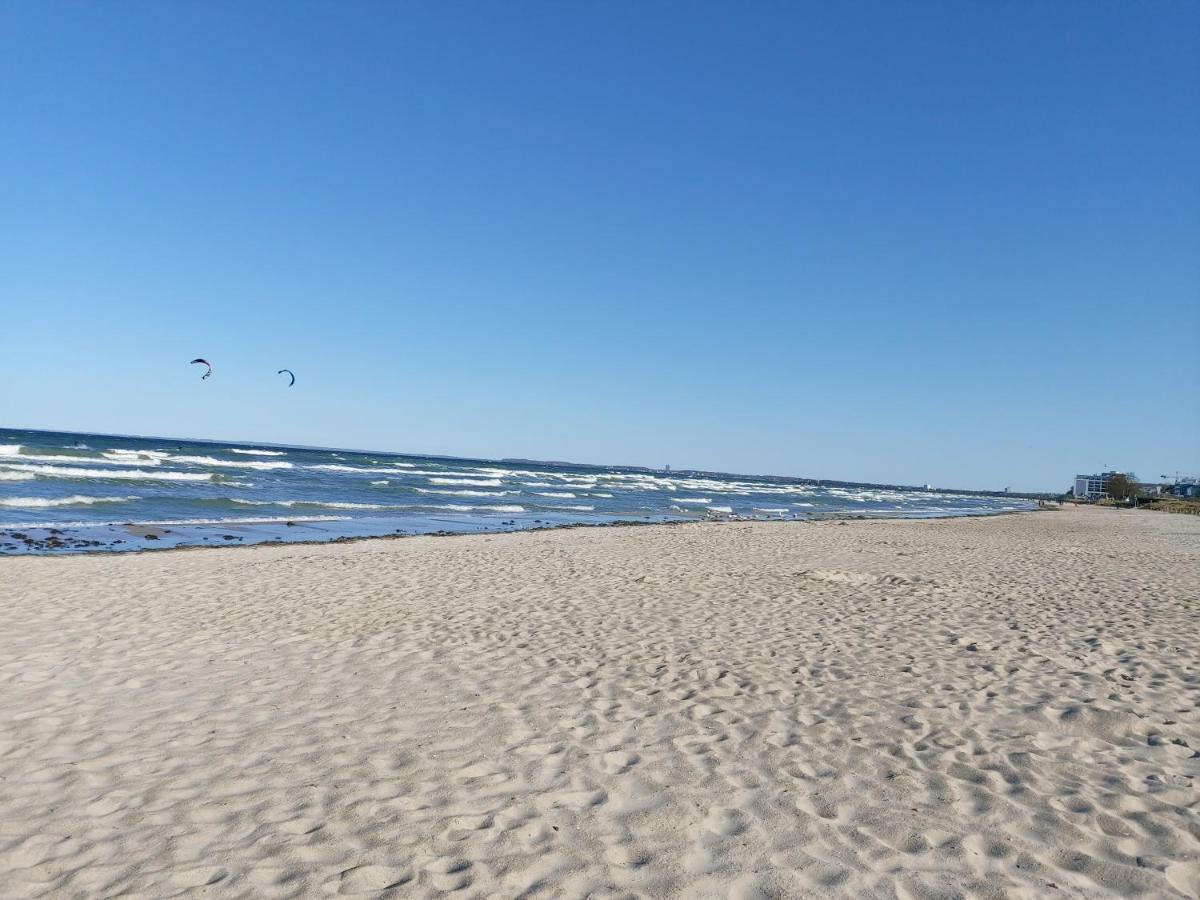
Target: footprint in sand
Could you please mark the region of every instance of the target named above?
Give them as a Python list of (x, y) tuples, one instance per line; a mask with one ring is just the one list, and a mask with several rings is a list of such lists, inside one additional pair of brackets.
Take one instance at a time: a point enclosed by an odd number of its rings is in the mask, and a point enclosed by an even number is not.
[(216, 884), (226, 878), (228, 874), (226, 869), (219, 866), (204, 866), (174, 871), (171, 876), (171, 882), (182, 888), (200, 888)]
[(439, 890), (447, 892), (461, 889), (470, 885), (472, 879), (470, 874), (471, 862), (460, 857), (443, 857), (426, 864), (424, 868), (432, 885)]
[(633, 752), (621, 751), (613, 751), (604, 755), (604, 770), (610, 774), (621, 774), (627, 771), (640, 760), (639, 755)]
[(412, 869), (377, 865), (365, 865), (353, 867), (344, 871), (333, 881), (326, 884), (326, 889), (340, 895), (373, 894), (405, 884), (413, 879)]

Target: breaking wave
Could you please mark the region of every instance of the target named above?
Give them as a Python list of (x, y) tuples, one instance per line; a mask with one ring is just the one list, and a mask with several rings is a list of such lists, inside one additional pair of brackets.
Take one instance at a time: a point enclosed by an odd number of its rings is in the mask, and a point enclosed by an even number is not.
[(0, 506), (23, 508), (37, 508), (78, 505), (91, 505), (101, 503), (117, 503), (137, 501), (141, 498), (136, 496), (118, 497), (101, 497), (82, 495), (72, 495), (74, 496), (55, 498), (27, 497), (0, 498)]
[(313, 470), (341, 472), (361, 474), (411, 474), (404, 468), (370, 466), (366, 467), (360, 466), (352, 466), (340, 464), (317, 464), (304, 467)]
[(248, 468), (258, 470), (265, 470), (288, 469), (293, 468), (293, 464), (285, 461), (255, 461), (227, 460), (204, 456), (185, 456), (170, 456), (168, 461), (190, 465), (200, 465), (226, 467)]
[(174, 481), (212, 481), (215, 476), (209, 473), (192, 473), (169, 471), (156, 472), (152, 471), (119, 469), (105, 470), (49, 465), (3, 464), (4, 468), (13, 471), (28, 472), (38, 476), (79, 479)]
[(497, 497), (511, 495), (519, 492), (514, 491), (478, 491), (466, 489), (467, 490), (443, 490), (416, 488), (416, 491), (423, 494), (453, 496)]

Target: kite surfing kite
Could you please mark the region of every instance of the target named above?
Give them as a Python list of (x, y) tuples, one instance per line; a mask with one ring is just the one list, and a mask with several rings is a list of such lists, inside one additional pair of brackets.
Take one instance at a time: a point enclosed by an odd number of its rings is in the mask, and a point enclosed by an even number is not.
[(202, 381), (210, 377), (212, 373), (212, 364), (203, 358), (197, 358), (192, 360), (190, 364), (202, 364), (207, 366), (207, 371), (202, 377)]
[(294, 374), (291, 370), (287, 369), (278, 370), (277, 374), (288, 374), (290, 377), (289, 387), (295, 385), (295, 378)]

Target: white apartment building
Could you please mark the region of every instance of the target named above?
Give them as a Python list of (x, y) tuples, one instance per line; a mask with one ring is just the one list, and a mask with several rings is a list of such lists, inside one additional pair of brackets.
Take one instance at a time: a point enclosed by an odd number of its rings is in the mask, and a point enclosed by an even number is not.
[(1073, 493), (1075, 497), (1092, 501), (1108, 497), (1109, 481), (1111, 477), (1120, 473), (1114, 471), (1093, 475), (1076, 475)]

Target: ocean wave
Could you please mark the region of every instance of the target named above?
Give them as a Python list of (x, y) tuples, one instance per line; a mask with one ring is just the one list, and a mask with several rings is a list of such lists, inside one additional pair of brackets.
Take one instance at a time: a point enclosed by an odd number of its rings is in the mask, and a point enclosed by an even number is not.
[(18, 472), (0, 471), (0, 481), (18, 481), (33, 480), (36, 476), (28, 473)]
[(709, 506), (706, 511), (713, 513), (732, 514), (733, 510), (730, 506)]
[(537, 481), (533, 482), (521, 482), (522, 486), (529, 487), (539, 487), (546, 488), (555, 487), (555, 484), (548, 482), (540, 482)]
[(282, 461), (275, 461), (271, 462), (261, 461), (226, 460), (206, 456), (172, 456), (168, 458), (170, 462), (191, 465), (201, 465), (225, 467), (248, 468), (258, 470), (265, 470), (288, 469), (293, 468), (293, 463)]
[(406, 508), (402, 506), (387, 504), (362, 503), (342, 501), (298, 500), (257, 500), (238, 498), (226, 498), (221, 502), (230, 502), (241, 505), (258, 506), (278, 506), (287, 508), (300, 507), (317, 507), (324, 508), (376, 510)]
[(402, 508), (396, 505), (363, 503), (344, 501), (295, 501), (284, 505), (291, 505), (305, 507), (321, 507), (335, 509), (344, 509), (349, 510), (353, 509), (372, 510)]
[(593, 492), (589, 496), (596, 498), (612, 499), (614, 494), (608, 493), (597, 493)]
[(116, 469), (105, 470), (49, 465), (6, 464), (0, 464), (5, 469), (12, 471), (29, 472), (39, 476), (75, 479), (138, 480), (163, 481), (210, 481), (216, 477), (210, 473), (192, 473), (169, 471), (156, 471)]
[(753, 512), (762, 514), (775, 515), (783, 515), (790, 511), (786, 508), (759, 508), (753, 508)]
[(101, 497), (82, 495), (74, 495), (67, 497), (52, 498), (28, 497), (0, 498), (0, 506), (26, 508), (36, 508), (79, 505), (91, 505), (101, 503), (111, 503), (131, 502), (141, 499), (137, 496), (115, 497)]
[(712, 498), (680, 498), (672, 501), (679, 504), (696, 505), (707, 505), (713, 503)]
[(378, 486), (387, 485), (390, 483), (387, 479), (381, 480), (371, 481), (370, 484), (374, 486)]
[(595, 507), (588, 505), (554, 505), (545, 507), (543, 508), (554, 510), (574, 511), (583, 512), (589, 512), (594, 511)]
[(41, 454), (20, 452), (22, 445), (2, 445), (0, 449), (0, 458), (28, 462), (69, 463), (85, 463), (111, 465), (160, 465), (159, 461), (155, 459), (149, 459), (141, 460), (130, 457), (99, 457), (76, 454)]
[(282, 451), (273, 451), (256, 449), (230, 448), (230, 452), (237, 454), (259, 456), (283, 456), (287, 454)]
[(102, 456), (114, 459), (119, 458), (131, 458), (166, 459), (171, 455), (165, 451), (113, 448), (102, 452)]
[(503, 483), (498, 479), (488, 479), (480, 480), (465, 478), (430, 477), (429, 482), (433, 484), (450, 485), (460, 485), (472, 487), (499, 487)]
[(564, 492), (537, 492), (534, 496), (559, 499), (573, 499), (577, 497), (576, 493)]
[(425, 504), (381, 504), (340, 501), (293, 500), (271, 501), (247, 500), (232, 497), (230, 502), (244, 505), (294, 507), (312, 507), (353, 510), (410, 510), (435, 509), (469, 512), (485, 511), (494, 512), (525, 512), (524, 507), (514, 505)]
[(307, 466), (303, 468), (316, 470), (353, 473), (360, 474), (413, 474), (402, 468), (395, 468), (368, 466), (368, 467), (337, 464), (316, 464)]
[(451, 496), (501, 497), (520, 493), (515, 491), (489, 491), (461, 490), (437, 490), (433, 489), (415, 488), (417, 492), (424, 494)]
[(312, 522), (351, 521), (353, 517), (334, 515), (314, 515), (308, 516), (250, 517), (213, 518), (99, 522), (89, 521), (25, 522), (0, 522), (0, 529), (7, 530), (25, 529), (74, 528), (84, 529), (134, 526), (138, 527), (157, 526), (198, 526), (272, 524), (290, 522)]

